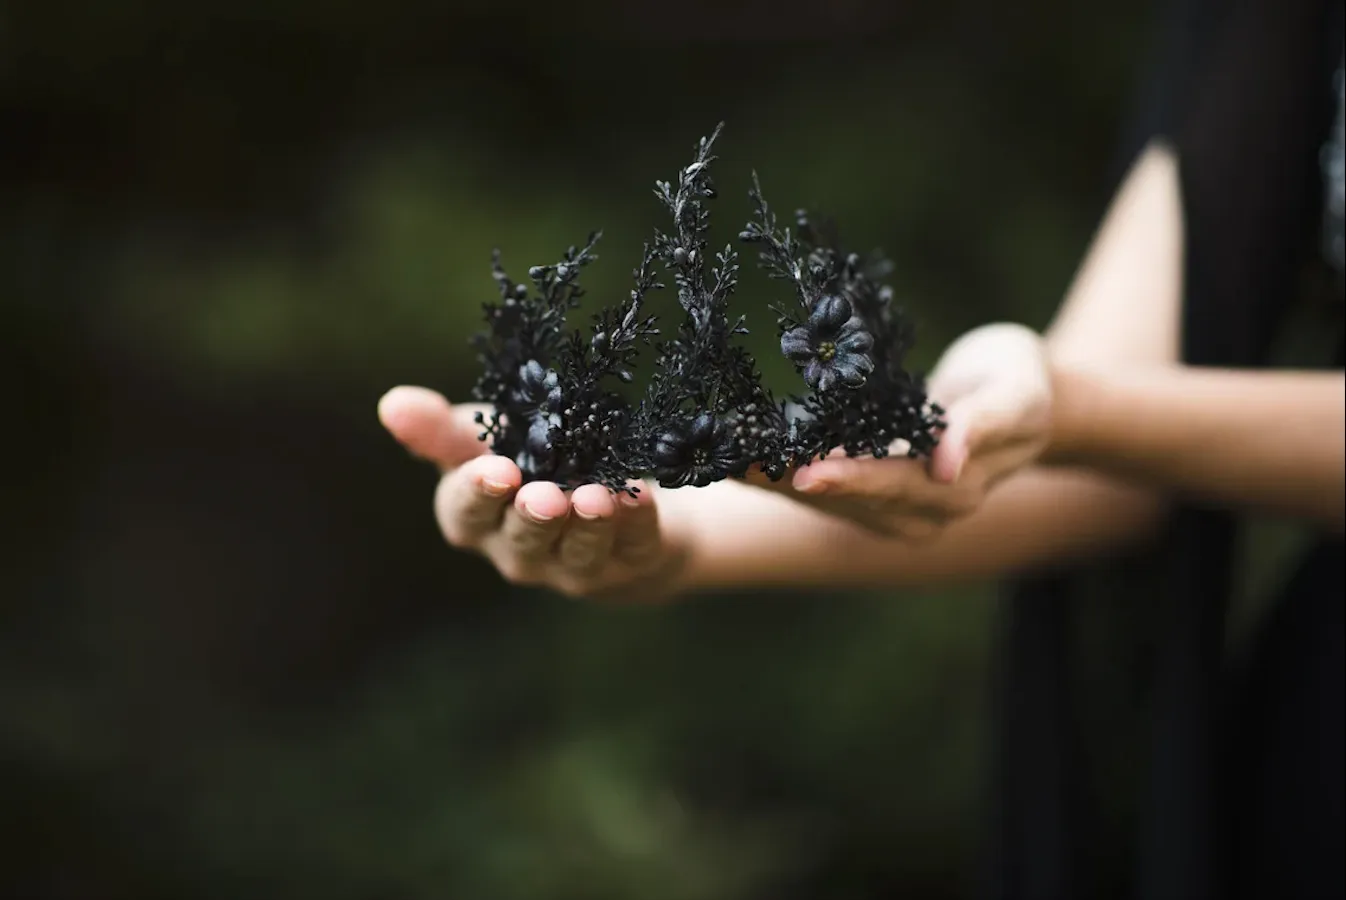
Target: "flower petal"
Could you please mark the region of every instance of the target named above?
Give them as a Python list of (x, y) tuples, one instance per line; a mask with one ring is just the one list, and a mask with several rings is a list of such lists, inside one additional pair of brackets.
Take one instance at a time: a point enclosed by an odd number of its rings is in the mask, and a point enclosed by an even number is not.
[(802, 326), (789, 330), (783, 334), (780, 342), (782, 354), (796, 363), (805, 363), (816, 354), (811, 335), (808, 328)]
[(552, 450), (549, 438), (549, 434), (551, 426), (547, 419), (543, 417), (538, 417), (531, 420), (525, 442), (526, 448), (533, 454), (537, 456), (544, 456)]
[(843, 352), (838, 354), (835, 361), (839, 365), (844, 365), (853, 367), (866, 374), (873, 372), (875, 367), (872, 357), (861, 353), (857, 353)]
[(725, 445), (715, 454), (714, 461), (717, 467), (727, 475), (741, 474), (747, 468), (747, 461), (738, 453), (737, 448), (732, 445)]
[(816, 339), (835, 335), (838, 331), (851, 317), (851, 305), (844, 297), (837, 295), (826, 295), (817, 301), (810, 315), (809, 323)]
[(837, 376), (840, 381), (850, 387), (858, 387), (866, 381), (866, 374), (849, 359), (844, 361), (839, 360), (834, 368)]
[(817, 388), (821, 377), (824, 371), (828, 367), (823, 363), (814, 358), (806, 367), (803, 372), (803, 376), (806, 383), (810, 388)]
[(819, 378), (817, 386), (817, 391), (824, 392), (829, 390), (837, 378), (836, 367), (832, 365), (822, 366), (822, 371)]
[(696, 445), (703, 445), (711, 441), (714, 435), (716, 421), (714, 416), (710, 413), (703, 412), (696, 417), (691, 424), (689, 438), (689, 443)]
[(870, 350), (874, 343), (872, 335), (865, 329), (862, 322), (857, 318), (853, 318), (842, 328), (842, 333), (836, 343), (838, 350), (852, 352), (864, 353)]
[(680, 465), (684, 458), (684, 446), (679, 443), (667, 440), (667, 435), (655, 443), (652, 453), (652, 459), (658, 465), (664, 467), (674, 467)]
[(659, 483), (661, 487), (668, 488), (679, 488), (685, 486), (693, 475), (690, 469), (667, 469), (659, 474)]
[(546, 372), (543, 368), (540, 363), (535, 360), (529, 360), (522, 368), (520, 375), (521, 380), (527, 388), (531, 390), (542, 385), (545, 380)]

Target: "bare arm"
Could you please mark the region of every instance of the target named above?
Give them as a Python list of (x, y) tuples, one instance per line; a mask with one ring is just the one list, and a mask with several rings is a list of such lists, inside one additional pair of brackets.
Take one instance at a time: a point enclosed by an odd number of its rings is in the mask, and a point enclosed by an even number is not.
[(1177, 160), (1172, 148), (1156, 141), (1141, 154), (1119, 190), (1066, 297), (1046, 335), (1053, 362), (1063, 365), (1113, 363), (1169, 363), (1178, 361), (1183, 283), (1184, 230)]
[(1136, 482), (1191, 495), (1228, 506), (1244, 506), (1308, 519), (1341, 532), (1346, 499), (1346, 377), (1340, 372), (1244, 372), (1157, 365), (1118, 371), (1062, 368), (1055, 379), (1056, 427), (1049, 458), (1116, 474)]

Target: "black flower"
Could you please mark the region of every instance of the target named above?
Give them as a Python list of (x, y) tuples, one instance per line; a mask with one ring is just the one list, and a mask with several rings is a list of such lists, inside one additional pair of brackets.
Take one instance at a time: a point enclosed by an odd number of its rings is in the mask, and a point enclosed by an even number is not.
[(550, 436), (551, 430), (562, 425), (561, 409), (563, 396), (558, 375), (554, 370), (545, 369), (537, 362), (531, 360), (520, 368), (517, 395), (527, 426), (523, 449), (516, 456), (516, 463), (523, 472), (538, 474), (549, 466), (553, 448)]
[(548, 414), (559, 411), (562, 395), (557, 371), (545, 368), (535, 360), (531, 360), (519, 368), (519, 387), (517, 393), (519, 401), (523, 406)]
[(851, 305), (845, 297), (825, 294), (814, 305), (807, 322), (784, 333), (781, 339), (781, 352), (799, 367), (809, 388), (825, 391), (838, 382), (854, 388), (862, 384), (875, 365), (867, 352), (873, 347), (873, 338), (860, 318), (852, 315)]
[(733, 431), (725, 422), (708, 413), (702, 413), (690, 419), (683, 419), (664, 428), (655, 438), (652, 455), (655, 473), (661, 486), (671, 488), (687, 486), (702, 487), (741, 471), (743, 463)]

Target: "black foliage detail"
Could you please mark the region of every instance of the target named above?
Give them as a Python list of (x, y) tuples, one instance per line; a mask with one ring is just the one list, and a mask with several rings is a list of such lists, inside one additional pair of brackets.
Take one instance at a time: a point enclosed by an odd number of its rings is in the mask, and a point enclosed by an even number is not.
[[(774, 479), (839, 447), (850, 455), (886, 456), (893, 441), (906, 440), (911, 457), (928, 456), (937, 441), (941, 411), (927, 400), (922, 383), (901, 367), (911, 337), (908, 323), (892, 305), (892, 290), (878, 283), (890, 268), (884, 260), (867, 261), (839, 249), (833, 228), (814, 226), (800, 210), (794, 231), (779, 228), (754, 176), (750, 194), (756, 213), (739, 238), (761, 246), (761, 264), (770, 276), (791, 282), (796, 304), (777, 308), (781, 352), (798, 367), (808, 391), (779, 404), (764, 385), (755, 360), (735, 339), (747, 333), (744, 318), (728, 308), (738, 283), (739, 261), (733, 246), (710, 250), (708, 201), (717, 195), (709, 172), (720, 127), (698, 142), (693, 162), (679, 171), (676, 183), (657, 181), (654, 192), (673, 220), (670, 232), (657, 231), (644, 249), (628, 299), (595, 315), (588, 331), (567, 332), (566, 318), (584, 294), (578, 275), (595, 257), (596, 232), (582, 248), (570, 247), (559, 263), (529, 269), (532, 289), (507, 277), (496, 253), (492, 270), (501, 296), (484, 307), (488, 330), (475, 338), (483, 368), (473, 395), (494, 408), (492, 416), (478, 418), (494, 452), (514, 459), (528, 480), (550, 480), (568, 488), (591, 482), (634, 494), (633, 480), (652, 475), (664, 487), (703, 486), (758, 466)], [(654, 318), (643, 311), (647, 294), (662, 287), (657, 271), (671, 275), (683, 316), (675, 332), (656, 345), (657, 358), (643, 399), (632, 405), (612, 382), (632, 383), (638, 350), (661, 335)]]
[(880, 281), (891, 272), (891, 263), (877, 254), (870, 260), (841, 249), (833, 223), (814, 223), (804, 209), (795, 212), (795, 232), (779, 228), (754, 172), (751, 196), (756, 212), (739, 239), (761, 246), (761, 264), (771, 277), (789, 282), (795, 291), (795, 305), (776, 307), (782, 352), (800, 369), (810, 393), (790, 399), (803, 413), (793, 421), (788, 453), (790, 465), (806, 464), (840, 447), (850, 456), (887, 456), (894, 442), (905, 440), (909, 457), (926, 457), (933, 451), (943, 425), (941, 409), (928, 400), (922, 380), (903, 369), (903, 359), (913, 340), (909, 320), (892, 304), (893, 292)]

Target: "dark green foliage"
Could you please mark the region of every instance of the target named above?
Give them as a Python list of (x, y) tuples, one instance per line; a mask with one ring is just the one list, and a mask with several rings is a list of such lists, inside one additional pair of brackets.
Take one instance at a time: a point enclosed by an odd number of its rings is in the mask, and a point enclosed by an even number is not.
[[(496, 408), (483, 433), (495, 452), (515, 459), (527, 480), (551, 480), (569, 488), (588, 481), (634, 493), (629, 481), (651, 474), (665, 487), (703, 486), (758, 466), (772, 479), (841, 447), (848, 455), (886, 456), (894, 442), (905, 440), (910, 457), (928, 456), (937, 441), (941, 411), (927, 399), (922, 383), (902, 368), (903, 356), (912, 339), (909, 324), (892, 303), (892, 289), (880, 284), (890, 264), (842, 251), (833, 226), (815, 226), (801, 209), (796, 215), (796, 232), (779, 228), (755, 176), (750, 194), (756, 213), (739, 238), (761, 246), (761, 264), (769, 276), (791, 283), (798, 309), (777, 308), (781, 352), (795, 363), (808, 391), (779, 404), (763, 384), (755, 359), (734, 340), (748, 333), (744, 318), (728, 308), (738, 283), (738, 254), (730, 244), (711, 255), (709, 201), (718, 195), (709, 172), (721, 126), (698, 142), (693, 162), (679, 171), (677, 182), (657, 181), (655, 193), (673, 220), (669, 234), (658, 230), (644, 250), (627, 303), (596, 314), (590, 335), (564, 333), (565, 317), (584, 293), (577, 280), (582, 267), (594, 259), (595, 232), (583, 249), (570, 248), (560, 264), (530, 268), (534, 291), (512, 281), (494, 260), (501, 299), (485, 306), (489, 332), (477, 338), (484, 365), (474, 396)], [(644, 398), (633, 407), (613, 389), (610, 379), (631, 383), (637, 349), (659, 334), (654, 317), (642, 314), (647, 293), (662, 288), (655, 267), (671, 275), (684, 316), (673, 336), (658, 345), (658, 357)]]

